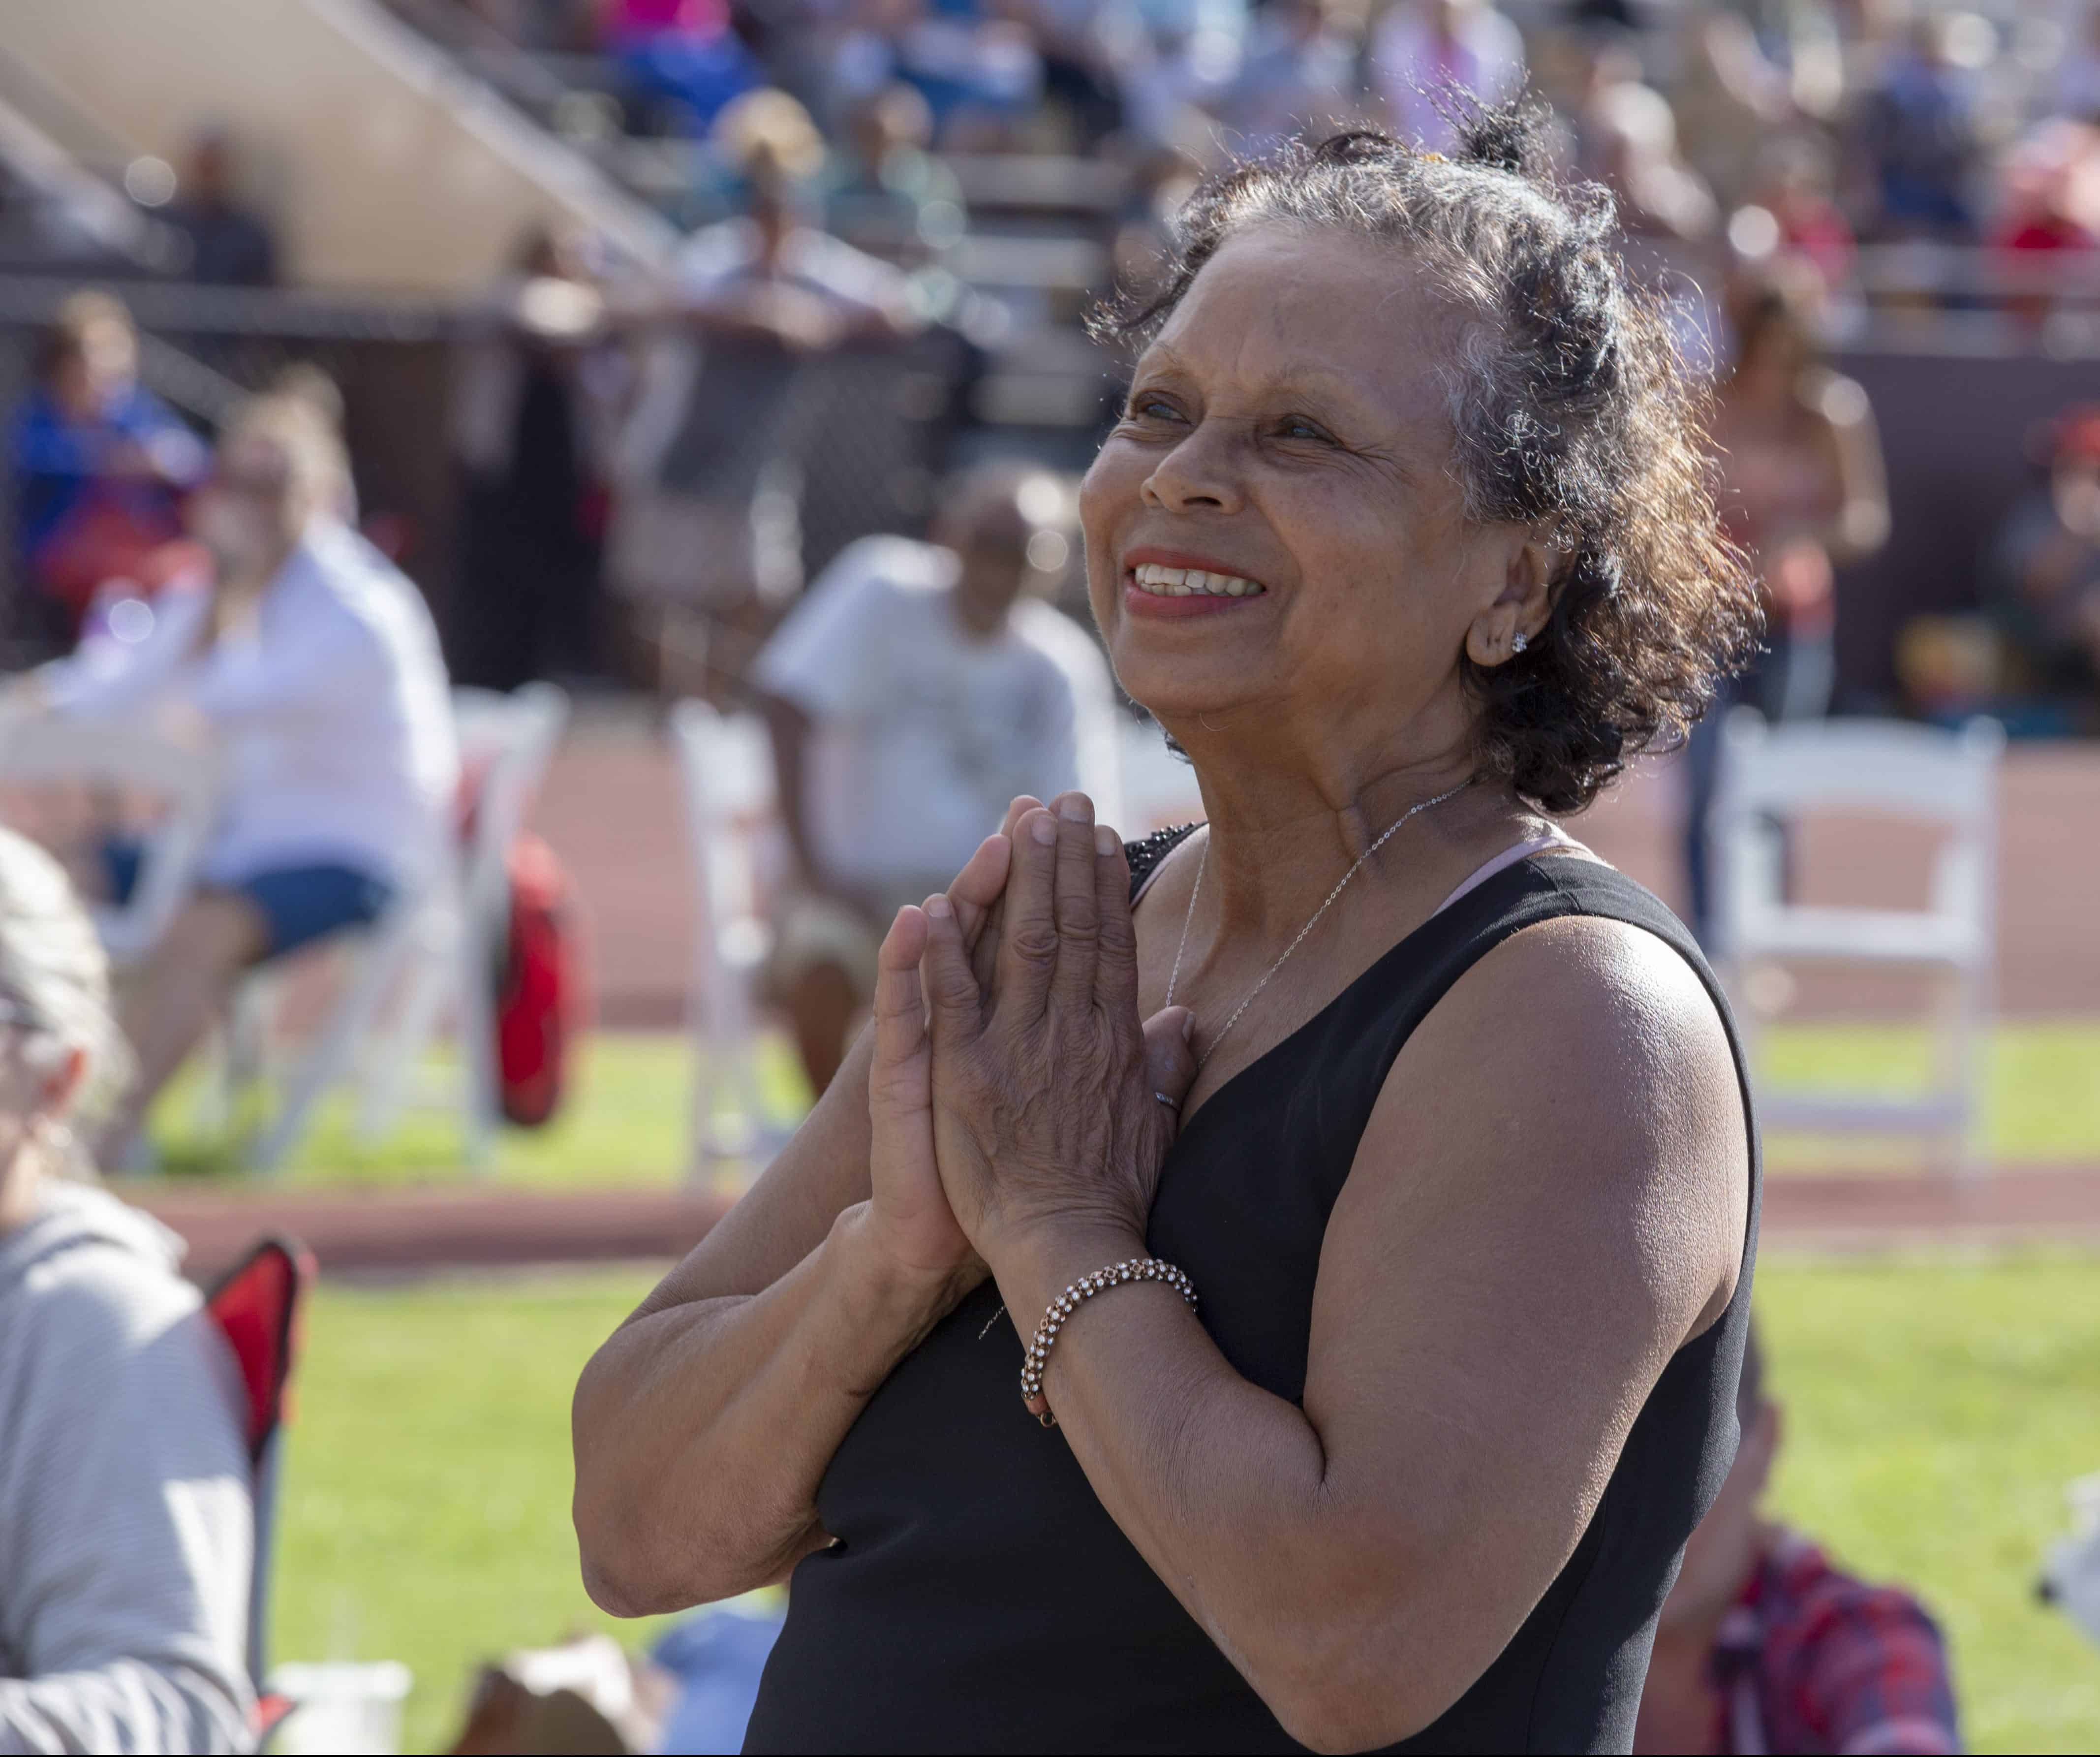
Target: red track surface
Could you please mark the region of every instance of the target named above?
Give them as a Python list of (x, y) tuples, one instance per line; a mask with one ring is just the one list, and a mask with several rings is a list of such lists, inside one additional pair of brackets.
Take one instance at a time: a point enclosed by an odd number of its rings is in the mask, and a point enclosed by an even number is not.
[[(286, 1231), (306, 1241), (329, 1272), (412, 1272), (433, 1269), (675, 1259), (697, 1242), (726, 1207), (721, 1198), (658, 1190), (610, 1190), (543, 1196), (507, 1189), (251, 1196), (156, 1194), (142, 1203), (190, 1241), (189, 1273), (207, 1281), (262, 1233)], [(1767, 1246), (1853, 1252), (1937, 1245), (2100, 1244), (2100, 1171), (2018, 1172), (1961, 1187), (1926, 1177), (1776, 1178), (1767, 1184), (1763, 1234)]]
[[(593, 938), (602, 1022), (618, 1027), (673, 1027), (682, 1019), (690, 937), (690, 883), (675, 779), (668, 748), (636, 717), (587, 719), (575, 730), (554, 766), (542, 797), (536, 824), (571, 869)], [(2018, 1014), (2100, 1013), (2100, 923), (2094, 919), (2100, 875), (2100, 745), (2016, 746), (2006, 761), (2001, 844), (2001, 1007)], [(1811, 826), (1799, 850), (1807, 893), (1830, 901), (1922, 899), (1923, 841), (1886, 826), (1856, 820)], [(1570, 828), (1674, 904), (1680, 900), (1673, 778), (1658, 772), (1632, 779)], [(1895, 993), (1851, 978), (1842, 985), (1805, 984), (1802, 1004), (1817, 1012), (1881, 1011)]]
[[(330, 1269), (386, 1272), (443, 1266), (675, 1258), (698, 1239), (722, 1211), (720, 1199), (653, 1190), (549, 1194), (473, 1189), (247, 1196), (158, 1193), (145, 1203), (192, 1241), (192, 1273), (206, 1277), (261, 1231), (281, 1229), (304, 1237)], [(592, 941), (602, 1021), (620, 1027), (672, 1027), (683, 1017), (690, 929), (688, 875), (675, 778), (667, 748), (638, 716), (586, 717), (559, 756), (541, 800), (536, 825), (570, 867)], [(2100, 1013), (2100, 928), (2093, 919), (2100, 862), (2100, 747), (2016, 748), (2008, 759), (2002, 811), (2000, 994), (2004, 1011), (2028, 1015)], [(2003, 1174), (1964, 1189), (1922, 1177), (1777, 1179), (1767, 1186), (1765, 1236), (1775, 1244), (1871, 1250), (1943, 1240), (1987, 1244), (2071, 1240), (2100, 1243), (2100, 1168)], [(1921, 896), (1921, 845), (1882, 827), (1856, 823), (1811, 826), (1800, 849), (1804, 888), (1832, 900)], [(1600, 851), (1674, 902), (1679, 894), (1670, 778), (1653, 773), (1635, 779), (1573, 828)], [(1804, 984), (1802, 1006), (1824, 1013), (1882, 1010), (1897, 995), (1855, 980)]]

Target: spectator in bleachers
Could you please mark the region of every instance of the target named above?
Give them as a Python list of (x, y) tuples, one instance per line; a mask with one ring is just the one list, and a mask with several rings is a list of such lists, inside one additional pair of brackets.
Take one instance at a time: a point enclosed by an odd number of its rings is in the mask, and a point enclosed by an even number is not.
[(1208, 115), (1237, 77), (1249, 29), (1246, 0), (1109, 0), (1102, 7), (1102, 28), (1109, 40), (1118, 73), (1126, 130), (1143, 152), (1164, 148), (1211, 156), (1214, 127)]
[(677, 132), (704, 135), (728, 103), (761, 82), (761, 73), (731, 27), (728, 0), (607, 0), (603, 14), (607, 46), (624, 67), (634, 95), (644, 105), (653, 105)]
[(823, 219), (827, 231), (853, 247), (902, 267), (913, 270), (951, 253), (967, 226), (960, 186), (952, 171), (929, 151), (933, 128), (931, 109), (916, 87), (899, 82), (885, 87), (854, 107), (844, 140), (831, 156), (823, 185)]
[(1599, 55), (1590, 90), (1575, 122), (1579, 169), (1606, 184), (1617, 199), (1620, 224), (1636, 242), (1645, 241), (1648, 253), (1705, 239), (1714, 232), (1718, 215), (1711, 190), (1680, 154), (1674, 111), (1666, 97), (1640, 78), (1638, 63), (1624, 48), (1612, 48)]
[(2088, 405), (2069, 409), (2054, 425), (2049, 439), (2047, 479), (2011, 511), (1994, 541), (1985, 569), (1985, 607), (2023, 686), (2046, 695), (2083, 697), (2089, 705), (2100, 693), (2100, 407)]
[(200, 284), (261, 287), (273, 285), (277, 278), (277, 248), (274, 232), (266, 219), (240, 202), (236, 192), (236, 169), (232, 143), (223, 131), (210, 129), (196, 138), (175, 199), (165, 210), (165, 218), (186, 236), (189, 247), (185, 277)]
[(1825, 294), (1834, 294), (1851, 285), (1857, 258), (1857, 246), (1851, 227), (1833, 197), (1833, 174), (1828, 152), (1821, 140), (1804, 133), (1773, 139), (1758, 155), (1749, 202), (1771, 216), (1771, 241), (1774, 252), (1808, 264), (1820, 277)]
[(476, 338), (461, 351), (455, 384), (452, 442), (462, 486), (463, 547), (457, 612), (449, 650), (458, 682), (507, 691), (539, 678), (576, 680), (599, 672), (602, 544), (612, 445), (622, 386), (622, 359), (608, 342), (606, 302), (589, 275), (583, 241), (566, 228), (540, 227), (523, 241), (513, 268), (484, 305)]
[(2089, 7), (2072, 42), (2067, 45), (2057, 64), (2049, 93), (2049, 107), (2052, 114), (2076, 122), (2100, 126), (2100, 5)]
[(1679, 7), (1673, 26), (1679, 68), (1668, 87), (1671, 106), (1686, 161), (1725, 207), (1741, 200), (1748, 189), (1760, 146), (1790, 119), (1791, 108), (1786, 77), (1764, 54), (1748, 20), (1740, 13), (1703, 0)]
[(851, 0), (849, 28), (839, 37), (825, 72), (825, 113), (841, 124), (856, 104), (899, 80), (917, 88), (931, 108), (936, 139), (945, 149), (972, 150), (999, 144), (1003, 126), (1031, 108), (1042, 90), (1043, 67), (1026, 25), (1001, 16), (975, 0)]
[[(1711, 424), (1720, 479), (1717, 501), (1728, 535), (1749, 553), (1758, 570), (1767, 620), (1766, 651), (1759, 664), (1735, 682), (1736, 695), (1776, 722), (1820, 717), (1828, 711), (1834, 679), (1835, 568), (1878, 550), (1890, 530), (1886, 472), (1873, 413), (1863, 386), (1822, 363), (1812, 324), (1816, 285), (1797, 267), (1782, 263), (1744, 299), (1736, 316), (1736, 360), (1720, 385)], [(1705, 832), (1718, 773), (1719, 711), (1694, 728), (1688, 755), (1689, 777), (1685, 849), (1693, 929), (1709, 943), (1711, 904)]]
[(68, 647), (88, 603), (105, 582), (121, 576), (153, 586), (161, 576), (156, 554), (181, 534), (180, 499), (201, 478), (205, 462), (205, 446), (173, 412), (138, 382), (138, 338), (126, 307), (112, 294), (86, 290), (67, 298), (38, 343), (37, 382), (8, 430), (8, 458), (14, 501), (18, 576), (30, 589), (10, 609), (20, 644), (46, 653)]
[(823, 162), (823, 143), (801, 106), (782, 92), (750, 93), (722, 117), (748, 190), (745, 214), (694, 234), (677, 258), (665, 322), (619, 447), (620, 480), (608, 547), (607, 582), (628, 601), (643, 665), (659, 689), (732, 695), (764, 629), (801, 588), (799, 457), (813, 407), (805, 369), (846, 344), (895, 339), (914, 326), (905, 277), (897, 269), (845, 244), (815, 224), (806, 188)]
[(1337, 130), (1361, 109), (1355, 89), (1360, 44), (1341, 24), (1334, 0), (1270, 0), (1256, 20), (1248, 54), (1237, 80), (1219, 104), (1220, 117), (1234, 134), (1236, 151), (1264, 153), (1300, 133), (1316, 139)]
[(1446, 151), (1455, 139), (1455, 126), (1437, 102), (1440, 93), (1454, 85), (1490, 106), (1508, 100), (1521, 89), (1527, 68), (1523, 42), (1516, 27), (1488, 0), (1396, 0), (1375, 29), (1371, 54), (1372, 75), (1396, 132), (1431, 149)]
[(1116, 718), (1107, 667), (1088, 633), (1042, 600), (1070, 559), (1064, 488), (1052, 475), (1004, 464), (968, 475), (946, 497), (932, 544), (885, 536), (865, 539), (842, 552), (759, 657), (754, 678), (773, 739), (783, 818), (796, 856), (800, 883), (783, 916), (770, 983), (788, 1009), (810, 1083), (821, 1093), (837, 1069), (853, 1022), (871, 995), (877, 947), (898, 908), (942, 887), (938, 868), (960, 849), (965, 860), (1017, 796), (1084, 788), (1108, 820), (1117, 810)]
[[(223, 757), (226, 791), (191, 898), (125, 990), (119, 1017), (138, 1062), (136, 1077), (111, 1112), (97, 1162), (126, 1164), (150, 1101), (192, 1051), (247, 969), (342, 929), (373, 924), (396, 896), (425, 882), (442, 852), (457, 770), (447, 680), (427, 611), (416, 589), (335, 515), (346, 466), (337, 440), (308, 404), (265, 396), (237, 410), (220, 439), (213, 478), (192, 503), (192, 524), (215, 563), (215, 576), (177, 582), (136, 619), (12, 686), (13, 706), (82, 717), (160, 715), (169, 735), (210, 742)], [(121, 897), (137, 877), (138, 850), (113, 844), (106, 852), (111, 889)]]
[(1745, 1350), (1736, 1404), (1741, 1441), (1718, 1498), (1687, 1545), (1681, 1569), (1660, 1615), (1633, 1746), (1642, 1752), (1935, 1754), (1961, 1750), (1945, 1653), (1937, 1628), (1917, 1601), (1899, 1587), (1871, 1586), (1834, 1568), (1813, 1542), (1762, 1516), (1761, 1502), (1781, 1439), (1781, 1409), (1766, 1393), (1762, 1353), (1754, 1331)]
[(1971, 242), (1976, 232), (1973, 183), (1982, 155), (1973, 74), (1956, 61), (1953, 19), (1933, 12), (1917, 20), (1907, 45), (1889, 54), (1873, 82), (1861, 95), (1848, 155), (1860, 175), (1864, 230), (1877, 240), (1930, 239), (1949, 242)]
[(252, 1749), (254, 1702), (245, 1661), (254, 1519), (238, 1381), (231, 1355), (178, 1268), (182, 1242), (153, 1220), (95, 1189), (72, 1137), (86, 1095), (112, 1073), (123, 1050), (109, 1016), (106, 965), (93, 929), (55, 862), (16, 834), (0, 830), (0, 1751), (230, 1752)]

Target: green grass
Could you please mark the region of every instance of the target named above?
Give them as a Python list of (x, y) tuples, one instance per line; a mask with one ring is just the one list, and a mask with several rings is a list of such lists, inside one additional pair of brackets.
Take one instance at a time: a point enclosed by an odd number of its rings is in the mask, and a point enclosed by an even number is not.
[(404, 1728), (404, 1750), (443, 1750), (458, 1730), (474, 1667), (518, 1645), (548, 1645), (575, 1631), (609, 1627), (633, 1646), (646, 1641), (648, 1625), (621, 1624), (595, 1610), (582, 1590), (570, 1519), (569, 1397), (582, 1362), (648, 1289), (649, 1276), (633, 1271), (555, 1278), (448, 1282), (399, 1291), (324, 1287), (313, 1303), (299, 1380), (298, 1416), (287, 1449), (271, 1651), (275, 1659), (399, 1658), (415, 1675)]
[[(1972, 1262), (1768, 1263), (1760, 1272), (1759, 1309), (1789, 1434), (1774, 1495), (1777, 1507), (1857, 1572), (1910, 1583), (1940, 1619), (1950, 1638), (1967, 1737), (1979, 1750), (2091, 1750), (2100, 1740), (2100, 1654), (2031, 1596), (2040, 1552), (2064, 1527), (2063, 1484), (2100, 1465), (2100, 1260), (2079, 1256)], [(639, 1647), (651, 1626), (615, 1623), (593, 1610), (580, 1590), (568, 1516), (567, 1400), (580, 1362), (646, 1288), (646, 1275), (625, 1271), (432, 1283), (401, 1290), (325, 1287), (315, 1303), (287, 1469), (273, 1649), (280, 1658), (402, 1658), (415, 1671), (404, 1749), (433, 1750), (457, 1731), (473, 1665), (483, 1658), (599, 1627)]]
[[(501, 1181), (536, 1185), (669, 1184), (683, 1171), (692, 1065), (690, 1049), (677, 1035), (600, 1032), (587, 1044), (564, 1111), (545, 1129), (502, 1131), (492, 1174)], [(2003, 1025), (1994, 1037), (1987, 1145), (1999, 1164), (2100, 1165), (2100, 1022), (2025, 1021)], [(356, 1139), (347, 1101), (338, 1096), (327, 1101), (285, 1176), (293, 1185), (406, 1184), (459, 1179), (459, 1134), (451, 1117), (433, 1110), (412, 1110), (393, 1132), (374, 1144)], [(1767, 1067), (1779, 1079), (1847, 1088), (1895, 1088), (1924, 1075), (1925, 1035), (1899, 1026), (1846, 1023), (1793, 1026), (1770, 1035)], [(238, 1179), (238, 1131), (199, 1129), (195, 1084), (185, 1080), (172, 1088), (157, 1110), (152, 1132), (169, 1175)], [(792, 1120), (807, 1104), (807, 1090), (789, 1043), (775, 1035), (762, 1042), (759, 1064), (765, 1103), (773, 1118)], [(1776, 1172), (1891, 1163), (1886, 1143), (1840, 1145), (1785, 1140), (1772, 1142), (1769, 1161)]]
[[(1984, 1124), (1985, 1153), (1998, 1166), (2100, 1166), (2100, 1026), (2084, 1020), (2018, 1022), (2002, 1024), (1992, 1036)], [(1765, 1043), (1762, 1071), (1766, 1078), (1794, 1086), (1876, 1094), (1921, 1088), (1930, 1072), (1929, 1040), (1923, 1029), (1881, 1022), (1846, 1022), (1794, 1026), (1771, 1032)], [(1871, 1141), (1844, 1145), (1785, 1137), (1768, 1139), (1768, 1163), (1776, 1172), (1904, 1163), (1904, 1150)]]
[(1966, 1738), (1981, 1751), (2090, 1751), (2100, 1746), (2100, 1652), (2032, 1597), (2040, 1553), (2067, 1528), (2063, 1486), (2100, 1466), (2100, 1260), (2068, 1256), (1964, 1265), (1770, 1265), (1760, 1269), (1758, 1299), (1775, 1392), (1785, 1406), (1787, 1437), (1776, 1486), (1776, 1508), (1860, 1574), (1912, 1584), (1939, 1620), (1950, 1641)]
[[(694, 1060), (688, 1042), (672, 1033), (599, 1032), (586, 1041), (574, 1072), (567, 1101), (553, 1121), (540, 1129), (501, 1128), (490, 1175), (504, 1182), (539, 1185), (670, 1184), (684, 1172)], [(434, 1102), (410, 1108), (390, 1132), (374, 1142), (358, 1138), (350, 1098), (339, 1092), (326, 1098), (282, 1176), (289, 1185), (404, 1185), (460, 1180), (461, 1136), (455, 1117)], [(156, 1107), (150, 1129), (166, 1176), (237, 1181), (247, 1115), (227, 1126), (211, 1127), (200, 1121), (197, 1080), (187, 1075), (171, 1087)], [(761, 1042), (759, 1062), (762, 1101), (769, 1116), (792, 1121), (807, 1107), (808, 1089), (789, 1041), (771, 1035)], [(434, 1055), (422, 1076), (432, 1097), (450, 1090), (450, 1057)]]

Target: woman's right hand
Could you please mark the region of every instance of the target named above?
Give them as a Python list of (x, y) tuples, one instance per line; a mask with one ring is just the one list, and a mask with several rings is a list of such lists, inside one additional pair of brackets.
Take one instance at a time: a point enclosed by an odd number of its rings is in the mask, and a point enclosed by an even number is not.
[[(870, 1221), (876, 1245), (895, 1267), (911, 1278), (954, 1282), (955, 1297), (975, 1287), (989, 1273), (955, 1221), (940, 1181), (933, 1152), (930, 1045), (919, 969), (928, 933), (923, 911), (907, 908), (894, 919), (880, 950), (873, 1009), (874, 1035), (868, 1084), (871, 1132)], [(947, 892), (973, 961), (996, 945), (1015, 824), (1041, 802), (1026, 796), (1012, 801), (1001, 831), (981, 845)]]

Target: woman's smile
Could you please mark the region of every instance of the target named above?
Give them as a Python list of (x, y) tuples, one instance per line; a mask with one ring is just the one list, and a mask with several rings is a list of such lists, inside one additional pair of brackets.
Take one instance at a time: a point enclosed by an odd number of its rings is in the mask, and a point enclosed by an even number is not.
[(1135, 550), (1125, 557), (1122, 572), (1126, 608), (1135, 616), (1171, 620), (1214, 614), (1245, 607), (1268, 594), (1267, 586), (1212, 558), (1150, 548)]

